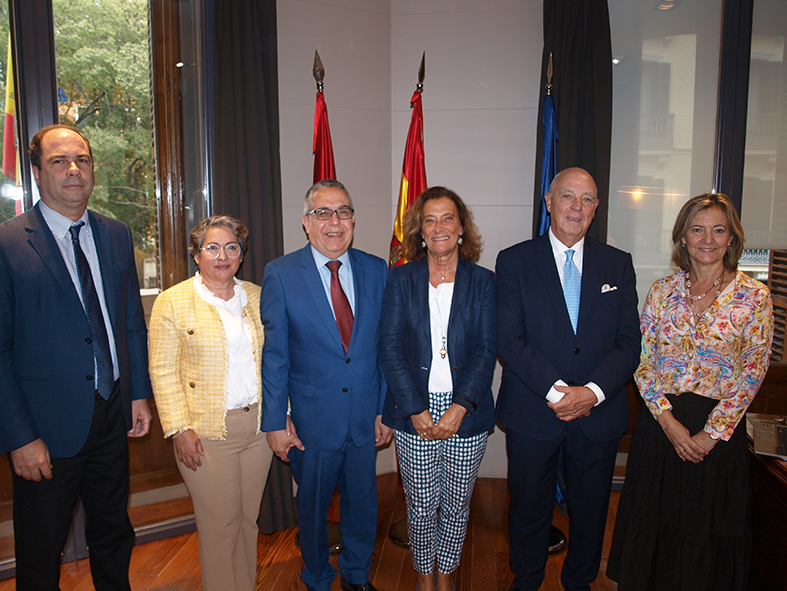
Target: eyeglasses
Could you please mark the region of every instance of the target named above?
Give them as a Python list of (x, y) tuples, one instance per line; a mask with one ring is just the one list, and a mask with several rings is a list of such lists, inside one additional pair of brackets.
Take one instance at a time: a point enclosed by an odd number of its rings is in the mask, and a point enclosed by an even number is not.
[(354, 209), (349, 207), (343, 207), (333, 210), (329, 208), (320, 208), (309, 211), (306, 215), (314, 214), (317, 219), (321, 221), (326, 221), (332, 219), (334, 212), (340, 220), (348, 220), (352, 218), (354, 214)]
[(238, 258), (241, 254), (241, 248), (239, 244), (235, 243), (229, 243), (223, 246), (212, 243), (200, 248), (200, 249), (208, 259), (217, 259), (219, 256), (222, 249), (227, 257), (233, 259)]

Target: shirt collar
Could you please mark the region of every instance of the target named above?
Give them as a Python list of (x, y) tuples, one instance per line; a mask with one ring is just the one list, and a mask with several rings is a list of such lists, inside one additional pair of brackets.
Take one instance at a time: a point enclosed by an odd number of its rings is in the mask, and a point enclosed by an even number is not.
[(226, 309), (231, 309), (229, 304), (238, 298), (240, 307), (244, 308), (248, 302), (247, 296), (240, 282), (237, 278), (233, 277), (234, 284), (234, 294), (230, 301), (226, 301), (217, 297), (213, 294), (203, 282), (198, 270), (194, 277), (194, 287), (203, 299), (207, 302)]
[(46, 205), (43, 201), (39, 201), (39, 207), (45, 221), (52, 232), (56, 237), (61, 238), (70, 237), (69, 230), (70, 227), (76, 225), (81, 221), (85, 223), (85, 228), (90, 231), (89, 219), (87, 210), (85, 210), (79, 220), (75, 221), (63, 215)]
[(330, 259), (318, 251), (314, 246), (310, 244), (311, 251), (316, 265), (319, 270), (332, 260), (339, 260), (342, 264), (342, 268), (349, 268), (350, 264), (349, 251), (347, 251), (335, 259)]
[(575, 251), (574, 258), (575, 262), (578, 257), (582, 258), (584, 250), (584, 244), (585, 238), (584, 236), (576, 243), (571, 247), (566, 246), (558, 239), (555, 236), (550, 228), (548, 234), (555, 258), (558, 259), (562, 255), (570, 248)]

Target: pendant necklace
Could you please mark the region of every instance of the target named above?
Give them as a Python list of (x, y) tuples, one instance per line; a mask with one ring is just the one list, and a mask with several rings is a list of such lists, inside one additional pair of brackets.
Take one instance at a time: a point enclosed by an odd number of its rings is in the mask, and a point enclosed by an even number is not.
[(439, 294), (434, 300), (438, 313), (440, 320), (441, 342), (442, 346), (439, 352), (441, 359), (445, 359), (447, 354), (447, 349), (446, 345), (447, 341), (446, 336), (446, 328), (442, 313), (439, 302)]

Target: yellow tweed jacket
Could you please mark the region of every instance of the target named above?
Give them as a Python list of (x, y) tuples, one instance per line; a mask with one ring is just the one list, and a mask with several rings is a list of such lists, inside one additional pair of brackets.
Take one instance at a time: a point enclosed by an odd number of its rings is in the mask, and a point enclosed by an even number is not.
[[(149, 369), (155, 400), (165, 437), (190, 428), (200, 437), (211, 439), (224, 439), (226, 435), (226, 384), (229, 365), (227, 343), (222, 322), (216, 308), (202, 299), (194, 287), (192, 277), (162, 292), (155, 300), (150, 319), (149, 336)], [(241, 284), (249, 300), (244, 309), (244, 317), (252, 327), (252, 348), (257, 373), (258, 395), (258, 432), (260, 423), (262, 405), (261, 358), (264, 336), (259, 309), (261, 287), (243, 280)]]

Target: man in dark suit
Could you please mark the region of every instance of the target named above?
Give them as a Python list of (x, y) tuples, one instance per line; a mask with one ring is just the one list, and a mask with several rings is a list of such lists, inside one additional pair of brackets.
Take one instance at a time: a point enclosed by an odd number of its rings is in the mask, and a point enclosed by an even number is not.
[(498, 321), (498, 352), (505, 366), (495, 414), (505, 428), (508, 454), (510, 563), (515, 579), (512, 589), (537, 591), (544, 578), (555, 495), (558, 459), (562, 450), (570, 520), (569, 543), (561, 578), (567, 591), (586, 590), (597, 577), (618, 441), (628, 424), (625, 385), (638, 364), (640, 347), (635, 276), (630, 255), (585, 236), (598, 206), (597, 189), (592, 177), (580, 168), (565, 169), (555, 177), (545, 198), (551, 218), (550, 230), (543, 236), (513, 246), (499, 253), (496, 269), (499, 302)]
[(56, 125), (42, 128), (31, 141), (30, 158), (41, 199), (33, 209), (0, 225), (0, 452), (10, 452), (14, 499), (13, 507), (17, 590), (58, 590), (61, 556), (78, 498), (86, 510), (86, 532), (93, 582), (97, 590), (129, 590), (128, 568), (135, 535), (127, 514), (129, 485), (127, 437), (141, 437), (149, 431), (150, 415), (147, 399), (152, 396), (147, 370), (147, 340), (129, 227), (86, 209), (94, 184), (92, 150), (86, 137), (68, 126)]
[(310, 591), (329, 591), (337, 572), (329, 563), (326, 516), (336, 485), (341, 493), (341, 526), (343, 550), (338, 562), (344, 591), (373, 591), (369, 576), (377, 524), (376, 447), (389, 442), (393, 431), (380, 422), (386, 390), (380, 366), (379, 339), (381, 304), (388, 270), (384, 260), (351, 248), (355, 218), (351, 198), (345, 187), (336, 180), (323, 180), (311, 187), (306, 195), (302, 221), (310, 243), (303, 248), (267, 264), (262, 284), (261, 315), (265, 330), (262, 367), (263, 391), (262, 428), (273, 451), (283, 460), (289, 460), (298, 485), (297, 504), (301, 552), (306, 565), (300, 577)]

